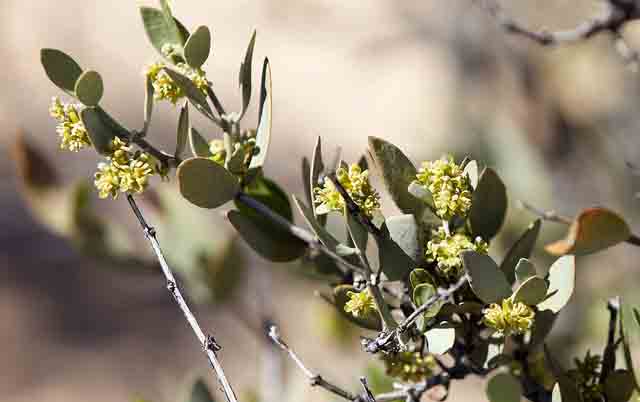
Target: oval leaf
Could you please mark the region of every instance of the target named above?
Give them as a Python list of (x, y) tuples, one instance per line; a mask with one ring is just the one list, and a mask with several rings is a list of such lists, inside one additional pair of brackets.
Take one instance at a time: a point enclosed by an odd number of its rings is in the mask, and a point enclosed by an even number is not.
[(574, 290), (575, 276), (575, 258), (572, 254), (557, 259), (550, 268), (548, 275), (549, 287), (548, 291), (549, 297), (538, 305), (538, 310), (550, 310), (555, 313), (559, 311), (567, 304)]
[(178, 86), (183, 90), (187, 98), (193, 106), (208, 118), (214, 122), (218, 122), (218, 119), (214, 115), (207, 101), (205, 94), (188, 78), (180, 73), (168, 68), (163, 69), (176, 84)]
[(76, 82), (82, 73), (82, 69), (70, 56), (59, 50), (46, 48), (41, 50), (41, 62), (49, 79), (57, 86), (71, 94), (74, 92)]
[(81, 119), (86, 128), (92, 143), (97, 152), (103, 155), (109, 155), (111, 152), (111, 145), (113, 140), (118, 134), (109, 123), (108, 119), (106, 119), (105, 115), (99, 107), (90, 107), (82, 110), (80, 114)]
[(464, 251), (461, 255), (464, 266), (469, 276), (471, 288), (478, 298), (487, 304), (496, 303), (511, 296), (511, 288), (504, 275), (499, 269), (495, 262), (487, 255), (478, 253), (473, 251)]
[(490, 402), (520, 402), (522, 394), (522, 387), (519, 380), (509, 373), (499, 373), (490, 379), (487, 384), (486, 391), (487, 396)]
[(86, 106), (97, 106), (102, 98), (104, 89), (102, 79), (99, 73), (95, 71), (87, 71), (82, 73), (75, 85), (75, 93), (77, 98)]
[(531, 277), (535, 276), (537, 273), (535, 266), (531, 262), (525, 258), (521, 258), (516, 266), (515, 271), (515, 277), (520, 284), (521, 284)]
[(195, 205), (204, 208), (215, 208), (220, 206), (233, 199), (239, 190), (238, 180), (222, 166), (211, 160), (206, 158), (191, 158), (182, 162), (178, 167), (177, 174), (180, 191), (183, 197)]
[(470, 160), (465, 166), (463, 172), (464, 175), (465, 173), (468, 177), (471, 185), (473, 189), (476, 189), (478, 184), (479, 176), (479, 171), (477, 161), (473, 160)]
[(521, 302), (530, 306), (534, 306), (543, 301), (547, 294), (547, 284), (545, 280), (539, 277), (533, 276), (524, 281), (516, 290), (513, 295), (513, 300), (516, 302)]
[(257, 168), (262, 167), (266, 159), (271, 138), (272, 120), (272, 88), (271, 71), (268, 59), (265, 58), (263, 66), (259, 114), (259, 120), (256, 132), (256, 145), (258, 149), (258, 153), (252, 157), (250, 164), (250, 168)]
[(427, 283), (435, 286), (435, 282), (433, 278), (429, 272), (421, 268), (412, 270), (409, 277), (411, 287), (415, 289), (419, 284)]
[(423, 252), (422, 246), (418, 236), (420, 231), (420, 230), (413, 215), (408, 214), (404, 215), (393, 216), (386, 219), (385, 223), (391, 238), (416, 264), (422, 260)]
[[(426, 303), (433, 297), (437, 295), (437, 290), (432, 284), (422, 283), (415, 287), (413, 294), (413, 299), (417, 307), (419, 307)], [(435, 303), (429, 308), (425, 311), (424, 316), (426, 318), (431, 318), (436, 316), (444, 303), (443, 299), (439, 301)]]
[(605, 394), (608, 402), (626, 402), (630, 400), (634, 391), (634, 382), (635, 380), (632, 374), (628, 371), (619, 369), (608, 375), (605, 382), (604, 387)]
[(294, 260), (302, 256), (306, 249), (306, 244), (279, 227), (265, 224), (264, 218), (257, 218), (238, 211), (229, 211), (227, 216), (232, 225), (249, 245), (253, 249), (263, 257), (271, 261), (278, 262), (286, 262)]
[(548, 252), (554, 255), (562, 255), (566, 254), (583, 255), (597, 252), (629, 239), (631, 232), (629, 227), (622, 217), (611, 211), (604, 208), (591, 208), (583, 211), (580, 214), (573, 222), (570, 227), (566, 238), (547, 245), (545, 248)]
[(211, 47), (211, 34), (209, 28), (205, 26), (200, 26), (191, 34), (184, 46), (184, 55), (185, 59), (190, 66), (195, 69), (198, 69), (205, 63), (209, 56)]
[(538, 219), (531, 223), (525, 231), (509, 250), (501, 264), (500, 268), (507, 278), (510, 283), (513, 283), (515, 279), (514, 270), (519, 262), (522, 258), (530, 258), (539, 234), (542, 220)]
[(455, 341), (455, 328), (433, 328), (425, 332), (425, 336), (427, 340), (428, 349), (429, 353), (432, 353), (437, 355), (441, 355), (447, 352), (454, 345)]
[(192, 126), (189, 131), (189, 144), (193, 155), (197, 157), (208, 157), (212, 156), (210, 149), (209, 144), (205, 138)]
[(163, 57), (162, 49), (165, 44), (182, 45), (186, 39), (184, 34), (181, 30), (173, 17), (162, 10), (151, 7), (140, 7), (140, 11), (144, 26), (147, 36), (154, 47)]
[(239, 84), (242, 90), (242, 109), (241, 116), (243, 116), (247, 109), (250, 102), (252, 87), (252, 60), (255, 43), (256, 31), (254, 30), (247, 48), (244, 59), (241, 65), (239, 73)]
[(409, 186), (416, 177), (417, 172), (415, 167), (400, 149), (394, 145), (382, 139), (375, 137), (369, 137), (369, 152), (387, 190), (395, 203), (404, 213), (413, 214), (420, 219), (426, 205), (422, 200), (417, 199), (409, 193)]
[(472, 197), (472, 205), (468, 218), (473, 234), (479, 236), (488, 241), (497, 234), (504, 221), (507, 209), (507, 198), (505, 185), (493, 169), (487, 167), (483, 172), (479, 179), (477, 187), (474, 191)]
[(176, 141), (176, 148), (174, 154), (174, 156), (179, 158), (183, 152), (186, 145), (187, 139), (189, 135), (190, 128), (188, 104), (186, 102), (181, 109), (179, 117), (177, 130)]

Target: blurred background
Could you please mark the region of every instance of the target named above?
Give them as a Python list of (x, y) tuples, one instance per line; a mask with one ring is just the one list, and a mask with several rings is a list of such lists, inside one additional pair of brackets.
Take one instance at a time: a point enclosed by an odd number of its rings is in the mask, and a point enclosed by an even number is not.
[[(253, 27), (258, 28), (253, 77), (258, 78), (260, 61), (268, 55), (272, 64), (274, 100), (273, 141), (265, 171), (292, 193), (303, 194), (299, 160), (310, 155), (316, 136), (322, 136), (326, 155), (340, 145), (344, 160), (355, 161), (365, 151), (368, 135), (380, 136), (400, 146), (416, 163), (445, 153), (468, 154), (496, 168), (509, 188), (510, 210), (503, 234), (492, 244), (491, 253), (499, 257), (534, 216), (518, 207), (517, 199), (570, 216), (588, 206), (604, 205), (623, 214), (633, 227), (637, 219), (640, 182), (627, 163), (640, 163), (639, 75), (630, 72), (606, 35), (582, 44), (549, 49), (506, 35), (470, 0), (436, 1), (337, 1), (333, 0), (207, 1), (173, 1), (174, 13), (191, 29), (204, 23), (213, 30), (213, 53), (205, 67), (217, 93), (229, 110), (240, 106), (237, 72)], [(62, 212), (64, 203), (36, 204), (16, 173), (16, 155), (22, 155), (25, 141), (57, 170), (61, 190), (93, 177), (96, 153), (59, 151), (55, 123), (48, 115), (50, 97), (61, 93), (47, 80), (39, 61), (40, 47), (58, 48), (70, 54), (84, 67), (100, 71), (107, 87), (102, 105), (128, 127), (142, 127), (144, 92), (142, 69), (158, 57), (145, 37), (136, 2), (3, 0), (0, 13), (0, 128), (0, 393), (3, 401), (131, 401), (138, 397), (160, 402), (183, 400), (189, 383), (202, 374), (215, 386), (199, 346), (166, 292), (163, 280), (153, 264), (131, 259), (153, 260), (125, 200), (98, 201), (93, 190), (78, 193), (91, 212), (112, 224), (107, 236), (118, 256), (85, 252), (92, 249), (43, 224)], [(267, 317), (280, 324), (283, 335), (313, 369), (355, 391), (359, 375), (375, 376), (380, 370), (359, 347), (359, 331), (339, 318), (313, 291), (330, 289), (296, 263), (275, 265), (266, 262), (237, 240), (221, 212), (200, 210), (175, 197), (175, 180), (160, 185), (157, 197), (147, 197), (141, 206), (158, 227), (161, 242), (187, 282), (205, 328), (212, 331), (222, 346), (222, 361), (242, 400), (315, 401), (333, 400), (320, 389), (309, 389), (306, 378), (268, 345), (261, 333), (261, 318)], [(552, 334), (559, 355), (564, 359), (589, 347), (601, 354), (606, 328), (606, 298), (618, 293), (638, 300), (638, 249), (623, 245), (579, 260), (577, 293)], [(586, 0), (512, 1), (504, 3), (506, 11), (532, 27), (567, 28), (599, 12), (599, 3)], [(171, 150), (174, 144), (177, 109), (164, 103), (156, 109), (149, 139)], [(453, 385), (451, 401), (483, 400), (480, 379)], [(545, 222), (540, 245), (562, 236), (564, 227)], [(640, 30), (629, 24), (625, 33), (631, 45), (640, 48)], [(202, 267), (226, 281), (202, 284)], [(221, 133), (201, 119), (197, 128), (211, 138)], [(552, 259), (540, 248), (534, 260), (546, 268)], [(258, 121), (254, 110), (247, 121)]]

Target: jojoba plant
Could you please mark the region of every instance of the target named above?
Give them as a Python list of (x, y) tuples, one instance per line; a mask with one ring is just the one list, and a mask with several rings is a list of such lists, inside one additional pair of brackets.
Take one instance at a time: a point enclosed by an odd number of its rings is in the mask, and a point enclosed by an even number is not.
[[(375, 336), (363, 337), (362, 347), (374, 359), (381, 359), (396, 384), (393, 392), (374, 395), (363, 379), (363, 392), (352, 393), (310, 371), (273, 326), (269, 336), (288, 353), (313, 384), (349, 401), (418, 401), (433, 388), (441, 388), (440, 397), (447, 397), (454, 381), (473, 375), (487, 378), (487, 397), (493, 402), (530, 401), (628, 401), (638, 386), (631, 349), (639, 339), (640, 311), (613, 299), (609, 302), (610, 320), (609, 336), (601, 355), (588, 354), (572, 368), (562, 368), (544, 343), (558, 314), (569, 301), (574, 290), (576, 256), (596, 252), (624, 241), (639, 245), (623, 218), (604, 208), (587, 209), (572, 220), (529, 208), (538, 215), (498, 262), (487, 253), (503, 224), (507, 208), (507, 187), (491, 167), (480, 168), (481, 162), (466, 158), (458, 162), (450, 155), (415, 166), (399, 148), (381, 138), (369, 137), (367, 155), (359, 161), (326, 165), (319, 138), (310, 158), (302, 161), (305, 196), (290, 196), (262, 169), (271, 143), (272, 98), (271, 71), (268, 58), (262, 64), (258, 119), (255, 125), (243, 121), (250, 104), (253, 81), (252, 70), (255, 32), (251, 38), (238, 76), (243, 99), (238, 111), (227, 111), (201, 68), (211, 53), (211, 33), (205, 25), (190, 32), (171, 12), (166, 0), (157, 8), (139, 8), (148, 38), (158, 53), (158, 61), (144, 69), (146, 96), (142, 129), (129, 129), (112, 117), (101, 102), (105, 88), (100, 74), (84, 68), (60, 50), (42, 49), (41, 58), (47, 76), (76, 104), (54, 98), (49, 112), (56, 120), (61, 149), (76, 152), (93, 148), (100, 157), (93, 183), (101, 198), (126, 197), (159, 261), (169, 289), (206, 352), (230, 402), (238, 400), (216, 356), (221, 348), (212, 336), (205, 335), (185, 301), (152, 228), (147, 223), (134, 197), (157, 185), (153, 177), (170, 180), (174, 171), (182, 197), (199, 207), (213, 209), (232, 202), (227, 219), (243, 239), (261, 256), (276, 263), (301, 259), (324, 275), (333, 292), (325, 298), (348, 320)], [(179, 107), (175, 150), (169, 152), (153, 146), (149, 129), (154, 103), (166, 101)], [(546, 246), (548, 251), (560, 257), (547, 269), (529, 262), (543, 219), (570, 224), (567, 238)], [(207, 138), (191, 124), (194, 109), (221, 131), (221, 138)], [(349, 237), (343, 242), (325, 223), (328, 214), (339, 216)], [(402, 215), (383, 216), (379, 192), (386, 190)], [(293, 206), (299, 210), (309, 229), (293, 224)], [(193, 388), (196, 393), (212, 398), (201, 381)], [(385, 188), (375, 189), (369, 179), (378, 174)], [(624, 349), (624, 362), (618, 361), (617, 349)]]

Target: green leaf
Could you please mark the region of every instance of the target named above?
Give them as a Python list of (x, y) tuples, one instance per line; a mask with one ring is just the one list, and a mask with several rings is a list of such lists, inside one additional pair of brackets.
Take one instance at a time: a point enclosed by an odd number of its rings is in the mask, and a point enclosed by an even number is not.
[(294, 195), (292, 197), (295, 204), (301, 213), (303, 217), (306, 221), (308, 225), (321, 242), (331, 251), (336, 252), (340, 244), (316, 219), (313, 214), (312, 210), (305, 205)]
[(198, 69), (205, 63), (209, 56), (211, 48), (211, 34), (209, 28), (205, 26), (199, 26), (189, 37), (184, 46), (184, 57), (189, 66), (195, 69)]
[[(432, 285), (427, 283), (423, 283), (416, 286), (413, 292), (413, 299), (417, 307), (419, 307), (426, 303), (433, 297), (437, 295), (437, 289)], [(445, 302), (443, 300), (439, 300), (439, 301), (435, 303), (429, 308), (425, 311), (424, 316), (426, 318), (432, 318), (436, 316)]]
[(388, 279), (392, 281), (405, 279), (418, 262), (412, 258), (416, 256), (415, 248), (419, 247), (411, 240), (412, 232), (417, 236), (417, 226), (414, 222), (410, 223), (406, 218), (396, 220), (388, 219), (383, 224), (381, 228), (381, 235), (375, 237), (378, 247), (380, 269), (386, 275)]
[(509, 373), (503, 372), (492, 377), (487, 383), (486, 392), (488, 398), (490, 402), (520, 402), (522, 395), (522, 387), (519, 380)]
[(514, 270), (521, 258), (530, 258), (539, 234), (541, 225), (541, 220), (537, 219), (528, 226), (528, 227), (516, 242), (510, 248), (500, 266), (500, 268), (507, 278), (509, 283), (513, 283), (515, 279)]
[(547, 294), (547, 284), (545, 280), (537, 276), (533, 276), (524, 281), (516, 290), (513, 295), (513, 300), (516, 302), (521, 302), (530, 306), (534, 306), (543, 301)]
[(630, 228), (622, 217), (615, 213), (605, 208), (592, 208), (582, 211), (580, 214), (572, 223), (565, 239), (559, 240), (546, 246), (545, 249), (550, 253), (554, 255), (574, 254), (579, 256), (597, 252), (628, 240), (631, 234)]
[(626, 402), (630, 400), (633, 394), (635, 381), (632, 373), (626, 370), (618, 369), (608, 375), (604, 385), (604, 391), (608, 402)]
[(182, 107), (180, 113), (178, 123), (176, 141), (176, 148), (174, 154), (174, 156), (178, 158), (183, 152), (186, 146), (187, 139), (189, 136), (190, 127), (189, 116), (189, 110), (188, 105), (186, 102)]
[(525, 258), (521, 258), (515, 268), (515, 277), (520, 284), (521, 284), (525, 281), (531, 277), (535, 276), (537, 273), (535, 266), (531, 262)]
[[(293, 215), (291, 206), (288, 195), (273, 181), (263, 176), (257, 176), (244, 190), (245, 193), (268, 207), (274, 212), (291, 222), (293, 219)], [(245, 214), (257, 218), (263, 217), (253, 210), (240, 203), (235, 203), (239, 210)]]
[(428, 349), (429, 353), (440, 355), (445, 354), (454, 345), (455, 341), (455, 328), (444, 327), (440, 328), (436, 327), (425, 332), (425, 336), (427, 340)]
[(477, 162), (474, 160), (470, 160), (465, 166), (462, 174), (466, 174), (469, 178), (470, 183), (473, 189), (476, 189), (478, 185), (479, 177), (479, 171)]
[(229, 211), (227, 215), (229, 220), (232, 225), (246, 242), (259, 254), (263, 257), (271, 261), (278, 262), (286, 262), (294, 260), (302, 256), (306, 249), (306, 244), (279, 227), (277, 228), (273, 225), (268, 225), (264, 222), (264, 218), (256, 218), (238, 211)]
[(538, 310), (550, 310), (557, 314), (569, 301), (574, 289), (575, 281), (575, 258), (572, 254), (558, 258), (550, 267), (548, 275), (549, 287), (548, 291), (549, 297), (538, 305)]
[(75, 91), (76, 96), (85, 106), (92, 107), (98, 105), (103, 95), (104, 89), (102, 78), (98, 72), (92, 71), (87, 71), (82, 73), (76, 82)]
[(356, 317), (344, 310), (344, 306), (350, 299), (347, 292), (356, 292), (352, 285), (341, 285), (336, 287), (335, 287), (333, 292), (334, 296), (335, 305), (339, 312), (346, 318), (353, 323), (363, 328), (376, 331), (382, 331), (382, 324), (380, 316), (377, 312), (373, 312), (365, 317)]
[(350, 237), (352, 241), (355, 246), (359, 251), (366, 258), (366, 253), (368, 238), (369, 233), (363, 225), (356, 219), (352, 216), (346, 212), (346, 217), (347, 229)]
[(204, 208), (216, 208), (233, 199), (239, 190), (238, 180), (222, 166), (211, 160), (206, 158), (195, 157), (184, 161), (178, 166), (177, 174), (180, 191), (183, 197), (195, 205)]
[(251, 160), (250, 169), (262, 167), (266, 159), (271, 138), (272, 120), (272, 86), (270, 65), (268, 59), (265, 58), (263, 66), (259, 114), (259, 120), (256, 135), (256, 145), (259, 151), (258, 154), (253, 156)]
[(218, 119), (214, 115), (207, 101), (206, 95), (187, 77), (178, 72), (168, 68), (163, 69), (176, 84), (177, 86), (181, 88), (192, 105), (206, 117), (217, 123)]
[(488, 241), (496, 235), (503, 223), (506, 214), (507, 206), (507, 198), (505, 186), (494, 170), (490, 168), (486, 168), (480, 177), (477, 187), (474, 191), (472, 197), (472, 205), (468, 218), (473, 234), (479, 236)]
[(111, 152), (111, 146), (114, 139), (118, 134), (108, 122), (104, 112), (100, 107), (90, 107), (82, 110), (80, 114), (81, 119), (86, 128), (93, 145), (97, 152), (103, 155), (109, 155)]
[(411, 286), (414, 290), (419, 284), (427, 283), (435, 286), (435, 282), (433, 278), (429, 272), (422, 268), (418, 268), (411, 271), (409, 278)]
[(301, 164), (302, 179), (305, 196), (308, 205), (313, 205), (313, 200), (311, 197), (312, 192), (311, 191), (309, 178), (311, 174), (311, 166), (309, 160), (306, 156), (303, 156)]
[(389, 232), (390, 237), (415, 263), (415, 267), (423, 258), (423, 250), (422, 245), (419, 239), (420, 228), (417, 224), (414, 216), (409, 214), (403, 215), (393, 216), (386, 219), (385, 224)]
[(167, 14), (165, 11), (155, 8), (142, 6), (140, 10), (141, 15), (146, 34), (155, 49), (164, 57), (162, 49), (165, 44), (170, 44), (180, 46), (184, 45), (185, 38), (172, 16)]
[[(244, 60), (241, 64), (239, 75), (239, 84), (242, 90), (242, 109), (241, 116), (244, 115), (250, 102), (252, 87), (252, 60), (255, 43), (256, 31), (254, 30), (245, 54)], [(263, 82), (264, 80), (264, 71), (263, 73)]]
[[(309, 182), (310, 180), (310, 196), (312, 200), (315, 199), (315, 194), (314, 192), (315, 188), (321, 186), (320, 178), (323, 173), (325, 168), (322, 156), (321, 137), (318, 137), (313, 151), (313, 155), (311, 161), (311, 168)], [(323, 226), (326, 222), (326, 215), (318, 215), (314, 207), (313, 212), (314, 215)]]
[(511, 296), (511, 288), (504, 275), (499, 269), (495, 262), (487, 255), (478, 253), (473, 251), (464, 251), (461, 255), (464, 266), (469, 276), (471, 288), (478, 298), (487, 304), (496, 303)]
[(48, 77), (55, 85), (73, 95), (75, 89), (76, 82), (82, 73), (82, 69), (70, 56), (59, 50), (46, 48), (41, 50), (40, 58), (43, 66)]
[(152, 80), (147, 76), (145, 80), (145, 96), (144, 119), (144, 127), (143, 131), (146, 133), (150, 126), (153, 111), (154, 101), (154, 95), (155, 89), (154, 89)]
[(205, 138), (193, 127), (191, 127), (189, 133), (189, 144), (193, 155), (197, 157), (205, 157), (207, 158), (212, 156), (210, 149), (209, 144)]
[[(416, 177), (417, 172), (415, 167), (399, 148), (392, 144), (382, 139), (370, 136), (369, 139), (369, 152), (387, 190), (395, 203), (404, 213), (413, 214), (420, 220), (426, 205), (422, 200), (417, 199), (409, 193), (409, 186)], [(428, 207), (434, 207), (430, 203)]]
[(196, 381), (191, 390), (191, 392), (187, 402), (214, 402), (214, 398), (204, 380), (200, 378)]

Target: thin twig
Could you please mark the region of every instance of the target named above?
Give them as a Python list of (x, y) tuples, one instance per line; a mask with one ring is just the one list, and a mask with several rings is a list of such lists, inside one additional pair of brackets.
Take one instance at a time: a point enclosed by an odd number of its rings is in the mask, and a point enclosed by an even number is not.
[(530, 29), (506, 14), (497, 0), (472, 0), (483, 8), (496, 20), (498, 24), (505, 32), (526, 38), (543, 46), (553, 46), (564, 43), (570, 43), (588, 39), (601, 32), (611, 33), (615, 41), (619, 52), (630, 65), (637, 67), (638, 56), (636, 52), (629, 47), (621, 33), (624, 26), (629, 22), (638, 19), (640, 12), (639, 6), (636, 1), (618, 0), (605, 0), (602, 13), (593, 18), (583, 22), (571, 29), (559, 31), (539, 30)]
[(297, 354), (288, 345), (281, 337), (278, 328), (275, 326), (271, 326), (269, 330), (269, 336), (273, 341), (277, 345), (289, 355), (296, 365), (310, 381), (311, 386), (319, 386), (340, 397), (350, 401), (359, 401), (359, 396), (343, 389), (327, 381), (320, 374), (315, 374), (308, 368), (304, 364)]
[(204, 333), (187, 303), (183, 297), (173, 273), (166, 261), (157, 239), (155, 229), (148, 224), (132, 195), (128, 194), (127, 199), (144, 232), (145, 236), (149, 242), (157, 258), (166, 279), (167, 288), (174, 300), (182, 311), (185, 317), (203, 348), (218, 379), (228, 402), (237, 402), (236, 396), (232, 388), (216, 355), (221, 348), (212, 336)]
[(616, 360), (616, 351), (617, 347), (616, 340), (616, 331), (620, 306), (620, 301), (618, 297), (616, 297), (609, 300), (607, 304), (607, 308), (610, 315), (607, 342), (603, 354), (601, 371), (600, 376), (600, 383), (604, 384), (609, 374), (615, 370)]

